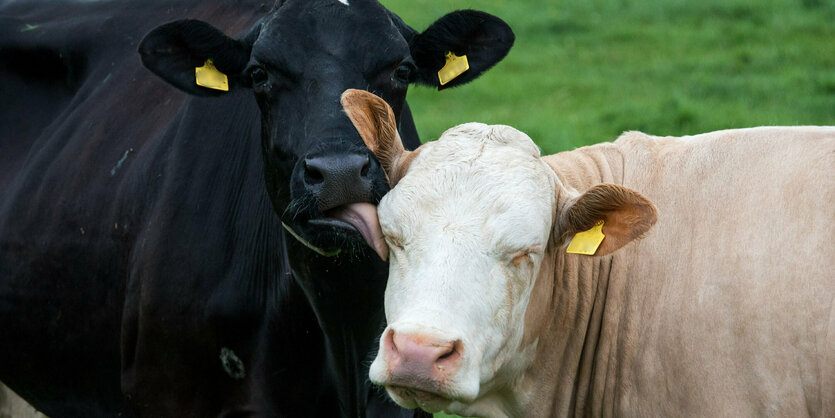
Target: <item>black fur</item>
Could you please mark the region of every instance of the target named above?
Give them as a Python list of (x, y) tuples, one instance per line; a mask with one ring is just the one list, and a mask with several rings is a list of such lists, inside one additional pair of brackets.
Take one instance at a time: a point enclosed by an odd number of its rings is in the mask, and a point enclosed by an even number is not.
[[(367, 88), (384, 98), (397, 112), (400, 132), (408, 148), (420, 144), (405, 98), (407, 86), (392, 77), (398, 66), (420, 62), (408, 48), (416, 33), (375, 1), (353, 0), (348, 8), (335, 1), (288, 0), (274, 6), (260, 1), (19, 1), (0, 4), (0, 216), (0, 380), (48, 415), (56, 417), (140, 416), (167, 417), (254, 416), (326, 417), (413, 416), (371, 390), (366, 373), (383, 321), (382, 302), (388, 268), (352, 228), (312, 226), (308, 221), (324, 216), (319, 203), (326, 198), (329, 206), (358, 200), (376, 203), (388, 189), (380, 166), (372, 164), (358, 189), (327, 197), (304, 183), (304, 159), (320, 151), (334, 158), (370, 154), (338, 103), (345, 88)], [(223, 93), (194, 86), (194, 68), (209, 58), (230, 77), (231, 91)], [(282, 222), (321, 248), (341, 250), (339, 257), (321, 257), (285, 232)], [(251, 86), (249, 72), (259, 65), (269, 71), (269, 85)], [(227, 373), (223, 364), (243, 365), (243, 373)], [(425, 53), (431, 45), (428, 36), (418, 43)], [(462, 33), (478, 42), (477, 29)]]

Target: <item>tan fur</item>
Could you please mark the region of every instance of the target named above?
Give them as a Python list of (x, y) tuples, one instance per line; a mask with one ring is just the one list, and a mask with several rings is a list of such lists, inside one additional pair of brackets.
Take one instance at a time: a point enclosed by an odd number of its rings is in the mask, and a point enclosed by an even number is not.
[(36, 410), (24, 400), (6, 386), (0, 383), (0, 418), (46, 418), (46, 416)]
[[(566, 254), (554, 238), (538, 275), (526, 317), (525, 343), (537, 342), (537, 357), (517, 388), (526, 388), (525, 416), (835, 416), (835, 248), (831, 240), (835, 233), (835, 128), (758, 128), (717, 132), (685, 138), (660, 138), (634, 132), (624, 134), (618, 141), (545, 157), (565, 187), (558, 194), (558, 208), (570, 208), (576, 197), (602, 183), (616, 183), (639, 192), (657, 207), (657, 223), (643, 240), (635, 241), (608, 257), (594, 257)], [(597, 216), (565, 217), (558, 237), (593, 224)]]
[(384, 100), (364, 90), (348, 89), (342, 94), (341, 103), (346, 113), (359, 133), (366, 145), (377, 157), (392, 187), (405, 175), (412, 161), (417, 155), (420, 150), (412, 151), (405, 150), (396, 127), (396, 121), (392, 109)]

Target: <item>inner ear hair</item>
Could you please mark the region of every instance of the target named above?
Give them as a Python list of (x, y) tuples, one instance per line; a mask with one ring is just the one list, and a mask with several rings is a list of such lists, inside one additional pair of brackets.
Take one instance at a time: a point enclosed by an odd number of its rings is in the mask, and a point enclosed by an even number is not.
[[(342, 94), (341, 103), (346, 113), (360, 134), (367, 147), (379, 157), (378, 153), (385, 152), (387, 148), (391, 148), (388, 143), (400, 141), (392, 141), (397, 135), (396, 123), (392, 109), (384, 100), (373, 94), (364, 90), (348, 89)], [(402, 151), (402, 144), (399, 145)]]
[(578, 232), (589, 230), (599, 221), (604, 221), (603, 231), (605, 238), (595, 255), (606, 255), (620, 248), (633, 240), (641, 238), (657, 222), (657, 211), (654, 205), (645, 197), (639, 193), (628, 188), (612, 184), (601, 184), (594, 186), (570, 203), (568, 208), (561, 216), (560, 224), (562, 231), (560, 242), (565, 242)]

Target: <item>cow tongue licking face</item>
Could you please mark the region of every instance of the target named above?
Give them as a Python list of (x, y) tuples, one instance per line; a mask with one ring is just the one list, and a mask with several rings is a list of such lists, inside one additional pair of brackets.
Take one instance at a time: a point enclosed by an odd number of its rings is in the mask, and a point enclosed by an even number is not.
[(384, 260), (388, 258), (388, 247), (383, 238), (377, 215), (377, 207), (369, 203), (350, 203), (327, 211), (323, 214), (325, 218), (309, 221), (313, 224), (341, 226), (349, 226), (357, 230), (362, 236), (371, 248)]
[[(335, 140), (328, 144), (323, 144), (315, 148), (297, 161), (292, 170), (290, 193), (291, 201), (282, 215), (283, 226), (300, 242), (322, 256), (335, 256), (343, 253), (352, 254), (374, 251), (382, 259), (387, 259), (387, 249), (382, 238), (376, 213), (376, 203), (388, 189), (383, 172), (368, 150), (343, 140)], [(356, 135), (355, 131), (350, 130), (344, 136)]]
[[(374, 251), (381, 257), (386, 257), (385, 247), (368, 206), (356, 203), (377, 203), (389, 189), (384, 172), (339, 106), (340, 96), (347, 87), (363, 88), (376, 93), (393, 108), (393, 115), (411, 117), (405, 110), (406, 91), (411, 82), (440, 87), (437, 74), (448, 52), (469, 53), (468, 70), (442, 87), (452, 87), (472, 80), (504, 57), (513, 42), (513, 33), (503, 21), (484, 13), (468, 10), (449, 13), (421, 33), (416, 32), (374, 0), (341, 1), (311, 0), (287, 1), (264, 20), (243, 74), (248, 75), (261, 111), (265, 169), (268, 193), (287, 230), (310, 249), (322, 255), (334, 255), (344, 252), (357, 255)], [(411, 128), (410, 143), (417, 146), (416, 134)]]
[[(338, 105), (341, 93), (347, 88), (358, 87), (373, 91), (393, 107), (394, 115), (412, 118), (405, 107), (406, 90), (411, 82), (440, 87), (437, 73), (450, 51), (468, 56), (469, 69), (442, 86), (446, 88), (470, 82), (503, 58), (512, 45), (515, 37), (506, 23), (481, 11), (463, 10), (447, 14), (420, 34), (375, 0), (289, 0), (275, 2), (275, 7), (241, 39), (233, 39), (205, 22), (184, 19), (160, 26), (143, 39), (140, 48), (144, 64), (171, 84), (191, 94), (202, 96), (223, 96), (251, 90), (260, 110), (262, 146), (266, 191), (286, 230), (304, 245), (321, 255), (330, 256), (345, 252), (364, 262), (372, 249), (383, 258), (386, 254), (369, 207), (360, 203), (376, 204), (389, 189), (384, 172)], [(195, 82), (195, 66), (208, 64), (227, 77), (225, 84), (208, 86)], [(247, 119), (240, 112), (251, 112), (248, 106), (227, 109), (226, 117), (235, 121)], [(404, 125), (411, 146), (419, 143), (411, 123)], [(303, 247), (291, 244), (291, 252)]]
[[(177, 88), (196, 96), (233, 96), (240, 93), (253, 94), (261, 115), (260, 131), (265, 185), (270, 200), (288, 232), (306, 246), (322, 256), (350, 252), (354, 261), (368, 261), (372, 249), (383, 258), (386, 254), (368, 207), (356, 203), (377, 203), (388, 190), (385, 174), (340, 108), (339, 101), (345, 88), (363, 88), (376, 93), (392, 107), (395, 117), (406, 117), (404, 127), (410, 147), (419, 144), (405, 101), (408, 85), (414, 82), (440, 88), (459, 86), (477, 78), (506, 55), (516, 38), (507, 24), (494, 16), (473, 10), (461, 10), (444, 15), (420, 34), (375, 0), (282, 0), (240, 39), (231, 38), (206, 22), (186, 18), (157, 27), (144, 38), (138, 48), (145, 66)], [(450, 52), (467, 57), (468, 69), (441, 86), (438, 74)], [(250, 120), (253, 108), (231, 100), (224, 117), (238, 124)], [(195, 80), (195, 67), (215, 76), (221, 83)], [(293, 252), (303, 248), (291, 242), (289, 249)]]
[[(383, 171), (340, 108), (339, 97), (347, 86), (368, 86), (378, 91), (397, 109), (403, 106), (409, 79), (401, 80), (393, 75), (398, 68), (407, 75), (414, 68), (408, 44), (395, 25), (378, 23), (391, 20), (385, 9), (371, 1), (347, 6), (337, 1), (315, 3), (297, 1), (287, 2), (265, 21), (253, 46), (248, 69), (256, 99), (261, 110), (267, 189), (285, 228), (300, 243), (322, 256), (359, 255), (387, 257), (386, 248), (377, 222), (375, 206), (389, 189)], [(375, 62), (356, 62), (360, 56), (375, 57), (388, 66)], [(339, 24), (329, 21), (334, 16), (339, 16)], [(309, 8), (315, 8), (322, 13), (310, 13)]]

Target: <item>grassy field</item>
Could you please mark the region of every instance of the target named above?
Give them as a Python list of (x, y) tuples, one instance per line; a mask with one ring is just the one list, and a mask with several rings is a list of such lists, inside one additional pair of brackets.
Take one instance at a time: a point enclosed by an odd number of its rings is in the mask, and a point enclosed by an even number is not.
[(658, 135), (684, 135), (728, 128), (768, 125), (835, 125), (835, 0), (552, 0), (530, 1), (482, 0), (381, 0), (384, 4), (419, 31), (444, 14), (455, 9), (472, 8), (492, 13), (508, 21), (518, 37), (507, 59), (480, 79), (468, 85), (439, 92), (432, 89), (413, 87), (408, 96), (422, 140), (434, 140), (447, 128), (468, 121), (508, 124), (527, 132), (548, 154), (592, 143), (614, 140), (624, 130), (638, 130)]
[(490, 12), (505, 19), (515, 31), (518, 40), (506, 59), (483, 77), (468, 85), (440, 92), (424, 87), (412, 87), (408, 97), (423, 141), (436, 139), (444, 130), (459, 123), (475, 121), (513, 125), (529, 134), (547, 154), (593, 143), (613, 140), (624, 130), (638, 130), (658, 135), (684, 135), (728, 128), (768, 125), (835, 124), (835, 0), (553, 0), (512, 2), (503, 0), (385, 0), (381, 1), (419, 31), (444, 14), (455, 9), (472, 8)]

